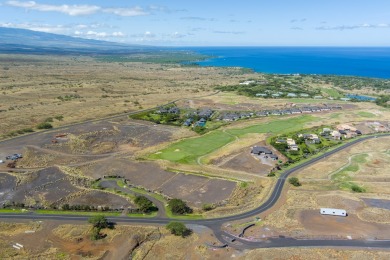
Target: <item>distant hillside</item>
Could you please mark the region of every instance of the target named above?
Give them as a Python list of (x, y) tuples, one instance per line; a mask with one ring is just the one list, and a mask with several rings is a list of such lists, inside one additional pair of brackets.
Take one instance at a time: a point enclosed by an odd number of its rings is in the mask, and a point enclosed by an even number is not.
[(0, 27), (0, 53), (38, 53), (47, 54), (51, 53), (56, 54), (105, 54), (128, 53), (140, 52), (158, 50), (152, 47), (139, 45), (129, 45), (125, 44), (79, 38), (62, 35), (34, 31), (22, 29)]

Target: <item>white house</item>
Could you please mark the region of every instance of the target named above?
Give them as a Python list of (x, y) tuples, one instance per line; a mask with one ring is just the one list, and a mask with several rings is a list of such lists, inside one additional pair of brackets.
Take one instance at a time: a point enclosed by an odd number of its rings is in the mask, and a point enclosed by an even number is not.
[(346, 210), (340, 209), (325, 208), (321, 208), (320, 211), (321, 214), (324, 215), (326, 215), (341, 216), (346, 217), (347, 215), (347, 214)]

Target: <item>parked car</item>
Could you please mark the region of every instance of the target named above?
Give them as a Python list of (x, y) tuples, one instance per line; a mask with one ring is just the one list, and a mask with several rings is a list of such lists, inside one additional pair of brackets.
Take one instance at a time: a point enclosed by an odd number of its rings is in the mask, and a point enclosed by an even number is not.
[(16, 160), (20, 158), (23, 158), (22, 154), (14, 154), (12, 155), (6, 156), (6, 160)]

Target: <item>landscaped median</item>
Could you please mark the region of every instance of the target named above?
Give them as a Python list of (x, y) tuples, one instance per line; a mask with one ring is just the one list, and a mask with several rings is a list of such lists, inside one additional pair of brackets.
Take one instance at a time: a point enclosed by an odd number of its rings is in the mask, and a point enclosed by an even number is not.
[(0, 209), (0, 214), (22, 214), (29, 213), (29, 211), (25, 209), (15, 209), (8, 208), (4, 209)]
[(53, 210), (40, 209), (38, 210), (31, 211), (36, 214), (47, 215), (51, 214), (56, 215), (72, 215), (91, 216), (96, 215), (115, 216), (120, 216), (121, 214), (121, 212), (116, 212), (88, 211), (71, 211)]

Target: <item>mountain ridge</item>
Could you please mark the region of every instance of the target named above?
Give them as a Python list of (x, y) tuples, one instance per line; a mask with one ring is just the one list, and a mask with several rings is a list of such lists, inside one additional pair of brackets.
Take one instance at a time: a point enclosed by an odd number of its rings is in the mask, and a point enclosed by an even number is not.
[(112, 42), (97, 40), (81, 38), (63, 35), (16, 28), (0, 27), (0, 53), (44, 53), (73, 54), (77, 53), (84, 54), (105, 54), (126, 53), (130, 53), (156, 50), (156, 47), (149, 46), (128, 44)]

